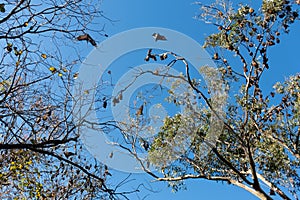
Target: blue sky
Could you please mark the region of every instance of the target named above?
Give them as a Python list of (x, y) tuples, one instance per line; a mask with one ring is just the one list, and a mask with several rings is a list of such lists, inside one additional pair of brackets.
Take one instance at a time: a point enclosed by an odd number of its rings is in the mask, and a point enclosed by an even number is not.
[[(216, 29), (212, 26), (192, 18), (200, 12), (198, 6), (191, 4), (195, 1), (185, 0), (153, 0), (149, 1), (135, 0), (104, 0), (102, 8), (106, 16), (115, 21), (111, 23), (106, 23), (105, 30), (109, 36), (128, 30), (141, 27), (160, 27), (172, 29), (183, 33), (194, 39), (201, 44), (203, 44), (205, 37)], [(138, 199), (146, 196), (146, 199), (172, 199), (176, 200), (185, 199), (223, 199), (234, 200), (242, 199), (253, 200), (258, 198), (241, 189), (225, 184), (212, 182), (201, 180), (192, 180), (187, 182), (187, 190), (178, 192), (174, 194), (171, 189), (167, 187), (166, 183), (149, 183), (148, 187), (151, 187), (154, 191), (158, 190), (161, 192), (155, 193), (149, 192), (145, 190), (138, 196), (135, 194), (129, 197), (132, 199)], [(297, 60), (298, 56), (298, 48), (300, 44), (300, 40), (297, 35), (300, 31), (299, 23), (296, 23), (289, 34), (282, 37), (280, 45), (271, 51), (271, 58), (270, 65), (271, 67), (264, 80), (266, 88), (270, 88), (277, 80), (282, 81), (289, 75), (299, 72), (299, 68)], [(145, 174), (136, 174), (132, 176), (133, 181), (124, 186), (125, 189), (133, 188), (136, 183), (154, 180)], [(127, 173), (116, 172), (117, 179), (126, 177)], [(242, 1), (252, 5), (253, 1)], [(211, 3), (211, 0), (207, 0), (202, 3)]]

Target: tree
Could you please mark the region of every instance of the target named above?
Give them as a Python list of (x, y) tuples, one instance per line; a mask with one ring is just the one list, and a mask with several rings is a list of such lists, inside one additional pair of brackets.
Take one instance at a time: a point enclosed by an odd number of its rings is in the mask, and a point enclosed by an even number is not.
[(50, 1), (14, 0), (16, 1), (3, 1), (0, 5), (0, 42), (1, 46), (0, 73), (0, 149), (1, 168), (0, 177), (1, 190), (0, 194), (1, 199), (11, 197), (15, 199), (37, 199), (60, 198), (65, 199), (72, 198), (89, 199), (94, 197), (115, 199), (124, 193), (117, 191), (118, 187), (110, 188), (106, 182), (107, 168), (87, 154), (80, 140), (77, 128), (80, 124), (74, 124), (72, 117), (72, 103), (73, 99), (71, 91), (74, 81), (77, 77), (76, 69), (82, 60), (82, 53), (91, 45), (80, 42), (84, 35), (90, 36), (86, 40), (94, 46), (96, 42), (92, 37), (106, 36), (103, 29), (95, 28), (95, 19), (98, 23), (102, 19), (108, 20), (102, 13), (99, 1), (83, 1), (79, 0), (65, 1), (56, 0)]
[[(144, 129), (147, 124), (147, 116), (140, 117), (131, 112), (132, 123), (121, 127), (127, 142), (134, 145), (125, 148), (139, 160), (144, 170), (159, 181), (166, 181), (176, 190), (181, 189), (184, 179), (203, 179), (220, 182), (226, 182), (244, 189), (261, 199), (272, 199), (273, 194), (285, 199), (298, 198), (300, 181), (299, 172), (299, 161), (300, 109), (300, 75), (296, 74), (290, 77), (283, 83), (276, 83), (273, 89), (263, 89), (264, 74), (272, 67), (269, 62), (269, 51), (279, 43), (281, 34), (286, 34), (290, 31), (290, 27), (298, 18), (298, 1), (276, 0), (269, 1), (265, 0), (258, 9), (247, 5), (232, 6), (230, 1), (219, 1), (209, 6), (198, 3), (202, 9), (202, 14), (198, 17), (217, 27), (217, 32), (207, 37), (204, 47), (213, 50), (215, 62), (219, 65), (217, 70), (203, 65), (201, 72), (209, 83), (205, 86), (190, 75), (189, 64), (185, 59), (171, 52), (157, 53), (153, 50), (147, 52), (147, 57), (156, 60), (167, 60), (166, 68), (172, 67), (176, 64), (180, 64), (186, 69), (186, 73), (177, 77), (160, 71), (143, 71), (139, 74), (150, 73), (156, 76), (173, 78), (174, 83), (168, 99), (175, 104), (184, 107), (184, 111), (173, 116), (166, 118), (159, 132), (153, 138), (143, 138), (136, 133)], [(175, 95), (173, 91), (183, 83), (187, 83), (190, 90), (194, 90), (196, 99), (201, 97), (201, 101), (190, 101), (188, 94)], [(138, 143), (144, 144), (146, 140), (149, 146), (147, 159), (139, 158), (139, 150)], [(217, 104), (227, 98), (227, 94), (232, 97), (227, 103), (226, 107), (219, 109)], [(221, 133), (214, 133), (219, 137), (210, 139), (206, 137), (213, 130)], [(150, 171), (149, 162), (155, 166), (161, 173)], [(212, 118), (217, 124), (211, 124)], [(148, 104), (143, 104), (144, 111)], [(239, 91), (235, 92), (237, 87)]]

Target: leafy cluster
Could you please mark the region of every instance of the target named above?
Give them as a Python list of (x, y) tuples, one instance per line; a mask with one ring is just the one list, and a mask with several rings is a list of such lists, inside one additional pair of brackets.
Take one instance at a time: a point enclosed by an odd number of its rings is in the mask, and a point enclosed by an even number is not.
[[(192, 89), (202, 97), (207, 106), (195, 106), (188, 102), (184, 102), (192, 111), (182, 113), (165, 119), (164, 124), (154, 140), (149, 151), (149, 159), (157, 168), (162, 169), (163, 177), (157, 179), (167, 181), (176, 189), (187, 178), (198, 178), (216, 181), (224, 181), (242, 188), (262, 199), (272, 199), (272, 195), (276, 194), (283, 199), (290, 199), (289, 194), (297, 198), (300, 189), (299, 164), (299, 143), (300, 131), (299, 110), (300, 78), (299, 74), (290, 77), (283, 83), (276, 83), (273, 89), (262, 89), (263, 75), (271, 67), (269, 61), (269, 49), (280, 43), (280, 34), (290, 32), (290, 27), (298, 18), (297, 3), (284, 0), (262, 1), (261, 8), (255, 9), (248, 5), (231, 6), (227, 1), (220, 1), (215, 4), (208, 6), (200, 4), (203, 11), (201, 17), (204, 21), (214, 24), (219, 31), (207, 37), (204, 47), (214, 49), (214, 54), (213, 58), (219, 66), (219, 75), (208, 78), (208, 95), (200, 91), (206, 88), (193, 84), (187, 68), (186, 80)], [(218, 110), (221, 101), (227, 98), (225, 93), (219, 93), (219, 104), (212, 104), (215, 95), (210, 91), (214, 89), (219, 92), (221, 88), (235, 97), (229, 99), (226, 106)], [(218, 129), (222, 133), (216, 138), (209, 138), (210, 133), (220, 121), (222, 125)], [(210, 81), (219, 83), (213, 85)], [(204, 67), (201, 72), (206, 72)], [(237, 87), (239, 92), (234, 92)], [(217, 112), (221, 109), (225, 112)]]
[[(43, 1), (17, 0), (15, 1), (3, 1), (0, 5), (0, 44), (1, 48), (0, 55), (0, 164), (1, 171), (0, 176), (0, 198), (30, 199), (71, 198), (116, 198), (115, 189), (109, 189), (106, 183), (105, 167), (97, 161), (91, 158), (79, 139), (78, 128), (81, 124), (74, 124), (72, 117), (72, 103), (76, 103), (71, 90), (77, 75), (76, 69), (82, 58), (80, 53), (82, 46), (77, 43), (76, 38), (86, 32), (92, 32), (91, 26), (94, 19), (100, 20), (103, 16), (96, 1)], [(101, 36), (102, 29), (92, 29)]]

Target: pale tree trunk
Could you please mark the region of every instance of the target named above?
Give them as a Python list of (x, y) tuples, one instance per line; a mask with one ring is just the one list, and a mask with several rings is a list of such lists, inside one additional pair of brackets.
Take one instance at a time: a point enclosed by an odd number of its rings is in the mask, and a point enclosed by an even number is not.
[(257, 197), (262, 200), (272, 200), (272, 198), (263, 191), (261, 190), (262, 191), (258, 191), (250, 187), (245, 185), (238, 181), (234, 180), (230, 180), (229, 182), (249, 192)]

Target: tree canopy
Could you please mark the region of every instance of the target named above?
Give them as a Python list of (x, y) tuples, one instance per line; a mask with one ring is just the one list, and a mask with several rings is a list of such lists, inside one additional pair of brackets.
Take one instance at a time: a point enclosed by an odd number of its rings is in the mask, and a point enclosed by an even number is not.
[[(276, 83), (272, 88), (262, 87), (269, 69), (278, 67), (270, 62), (270, 49), (277, 47), (283, 34), (288, 34), (299, 17), (299, 1), (277, 0), (263, 0), (260, 7), (242, 4), (236, 5), (232, 1), (218, 0), (210, 5), (195, 3), (202, 10), (197, 18), (215, 27), (215, 32), (207, 37), (203, 47), (210, 51), (217, 67), (201, 66), (200, 72), (205, 81), (194, 78), (189, 61), (180, 55), (155, 49), (145, 50), (145, 58), (137, 58), (145, 61), (164, 62), (164, 66), (154, 71), (140, 70), (137, 76), (147, 73), (170, 81), (172, 85), (168, 92), (167, 102), (181, 108), (181, 111), (165, 118), (158, 132), (148, 137), (138, 134), (141, 132), (157, 130), (149, 127), (148, 105), (147, 98), (141, 94), (138, 98), (143, 100), (127, 113), (129, 121), (102, 121), (98, 124), (80, 119), (74, 122), (73, 105), (82, 103), (80, 98), (72, 96), (74, 81), (80, 75), (77, 70), (88, 50), (96, 46), (101, 37), (106, 37), (103, 23), (110, 20), (101, 12), (101, 2), (85, 0), (44, 0), (37, 2), (29, 0), (5, 1), (0, 4), (0, 101), (0, 157), (1, 161), (0, 184), (0, 197), (19, 199), (47, 199), (52, 198), (73, 199), (108, 199), (129, 198), (125, 195), (140, 191), (136, 185), (133, 190), (125, 192), (119, 189), (126, 181), (116, 185), (107, 184), (111, 175), (108, 168), (90, 155), (80, 139), (79, 128), (88, 125), (98, 127), (108, 133), (117, 130), (122, 134), (119, 146), (134, 156), (148, 175), (159, 181), (166, 181), (175, 191), (185, 188), (184, 181), (188, 179), (205, 180), (228, 183), (244, 189), (261, 199), (272, 199), (274, 194), (283, 199), (298, 199), (300, 183), (299, 171), (300, 105), (300, 74), (295, 74), (284, 81)], [(131, 86), (129, 84), (115, 96), (99, 96), (96, 105), (104, 109), (122, 102), (123, 98), (122, 93)], [(178, 65), (184, 69), (184, 73), (174, 76), (169, 69)], [(165, 36), (153, 33), (156, 42), (168, 40)], [(183, 92), (179, 94), (174, 91), (181, 87), (185, 87)], [(140, 153), (147, 153), (147, 157), (140, 157)], [(108, 71), (111, 79), (113, 75)]]
[[(142, 137), (135, 133), (145, 129), (150, 119), (146, 115), (139, 117), (133, 110), (128, 117), (133, 119), (128, 127), (123, 129), (127, 142), (134, 144), (128, 150), (139, 160), (145, 172), (156, 179), (162, 181), (166, 181), (175, 191), (184, 188), (184, 179), (203, 179), (231, 184), (244, 189), (261, 199), (272, 199), (273, 194), (285, 199), (298, 199), (300, 182), (299, 175), (299, 154), (300, 74), (292, 75), (282, 83), (278, 82), (271, 88), (262, 88), (265, 75), (269, 69), (279, 67), (274, 64), (270, 64), (270, 49), (277, 47), (283, 34), (288, 34), (292, 29), (292, 25), (299, 19), (298, 9), (299, 1), (275, 0), (270, 1), (264, 0), (259, 8), (249, 5), (235, 5), (229, 1), (218, 1), (210, 5), (196, 3), (201, 9), (201, 13), (197, 18), (216, 27), (216, 32), (208, 36), (203, 47), (213, 52), (213, 58), (218, 67), (202, 66), (200, 72), (204, 77), (205, 83), (193, 78), (188, 61), (172, 52), (163, 52), (152, 49), (147, 52), (145, 60), (160, 60), (166, 63), (163, 68), (170, 68), (181, 64), (185, 69), (185, 73), (176, 77), (161, 70), (153, 72), (143, 71), (139, 74), (148, 73), (173, 80), (173, 85), (169, 92), (168, 101), (185, 109), (173, 116), (169, 116), (164, 119), (164, 124), (153, 137)], [(194, 91), (193, 102), (189, 92), (177, 96), (174, 92), (178, 86), (188, 83), (186, 91), (190, 90)], [(148, 153), (147, 159), (139, 158), (140, 144), (144, 146), (145, 142), (150, 146), (143, 150)], [(151, 163), (158, 171), (151, 171)], [(147, 103), (143, 103), (143, 109), (147, 109)]]
[(0, 43), (1, 47), (0, 56), (0, 152), (1, 165), (0, 180), (1, 199), (11, 198), (18, 199), (41, 199), (58, 198), (67, 199), (71, 198), (90, 199), (95, 197), (113, 199), (122, 194), (106, 184), (107, 168), (88, 154), (79, 138), (78, 132), (72, 118), (72, 87), (78, 75), (76, 71), (83, 58), (82, 51), (90, 48), (90, 44), (86, 44), (80, 41), (87, 41), (96, 47), (96, 41), (92, 37), (99, 39), (106, 36), (102, 25), (95, 28), (95, 22), (102, 24), (109, 20), (102, 14), (100, 1), (84, 1), (80, 0), (64, 1), (57, 0), (53, 1), (40, 1), (22, 0), (10, 1), (6, 0), (0, 4)]

